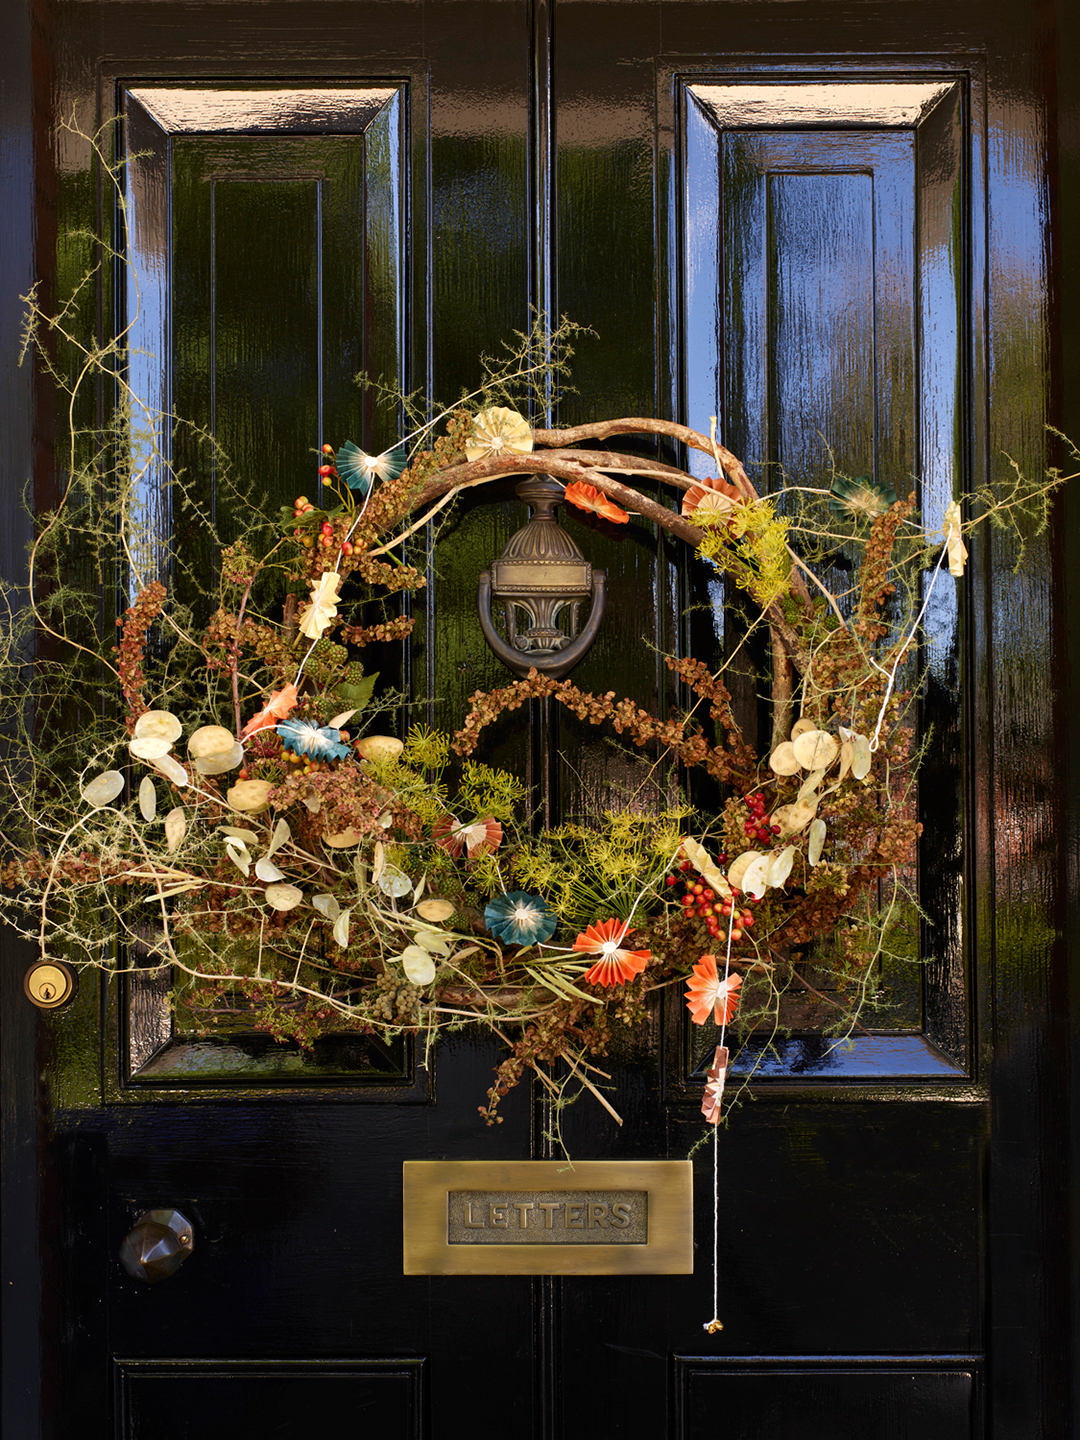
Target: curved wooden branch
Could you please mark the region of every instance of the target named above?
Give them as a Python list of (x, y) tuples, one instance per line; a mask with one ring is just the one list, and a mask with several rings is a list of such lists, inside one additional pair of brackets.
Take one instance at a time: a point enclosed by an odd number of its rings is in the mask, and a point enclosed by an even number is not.
[(628, 455), (620, 452), (568, 449), (556, 449), (546, 453), (568, 460), (577, 461), (603, 471), (614, 470), (650, 478), (655, 478), (684, 490), (689, 489), (700, 482), (677, 467), (642, 457)]
[[(696, 548), (705, 533), (685, 518), (604, 472), (605, 468), (652, 474), (686, 489), (698, 482), (676, 467), (613, 452), (591, 451), (560, 453), (555, 446), (559, 441), (598, 438), (614, 433), (664, 433), (712, 456), (714, 450), (709, 438), (673, 422), (625, 419), (560, 431), (534, 431), (534, 441), (548, 446), (546, 453), (534, 451), (526, 455), (498, 454), (444, 468), (411, 498), (410, 512), (445, 498), (449, 493), (517, 474), (545, 473), (567, 485), (578, 482), (594, 485), (623, 508), (638, 515)], [(765, 619), (779, 636), (795, 667), (802, 673), (806, 670), (807, 656), (792, 626), (785, 619), (780, 602), (774, 602), (765, 612)], [(726, 471), (746, 492), (749, 500), (759, 498), (737, 458), (721, 446), (715, 447)], [(800, 574), (792, 568), (792, 589), (802, 603), (810, 605), (809, 593)], [(732, 556), (729, 568), (735, 573), (751, 571)]]
[[(649, 499), (636, 490), (593, 469), (576, 459), (567, 459), (554, 454), (533, 453), (524, 455), (504, 454), (486, 457), (443, 469), (414, 496), (409, 509), (416, 510), (443, 497), (451, 490), (467, 488), (516, 474), (545, 473), (565, 484), (588, 483), (602, 489), (617, 503), (649, 520), (696, 548), (704, 533), (679, 514)], [(586, 451), (590, 467), (596, 457)]]
[(750, 500), (759, 499), (758, 493), (747, 476), (741, 461), (731, 452), (719, 444), (714, 445), (708, 436), (675, 422), (643, 417), (625, 417), (620, 419), (598, 422), (560, 430), (533, 430), (534, 444), (546, 447), (560, 447), (573, 446), (585, 440), (601, 440), (617, 434), (658, 434), (676, 440), (713, 458), (718, 458), (728, 476)]

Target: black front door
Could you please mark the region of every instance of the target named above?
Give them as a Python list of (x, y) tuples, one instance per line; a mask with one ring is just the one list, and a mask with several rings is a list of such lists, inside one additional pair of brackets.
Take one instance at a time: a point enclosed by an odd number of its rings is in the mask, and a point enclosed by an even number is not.
[[(1023, 572), (992, 536), (934, 619), (925, 661), (921, 967), (896, 985), (894, 1020), (838, 1049), (809, 1022), (766, 1055), (719, 1141), (720, 1334), (710, 1335), (714, 1190), (711, 1151), (697, 1155), (694, 1277), (404, 1278), (401, 1259), (401, 1163), (409, 1159), (545, 1158), (552, 1117), (523, 1084), (488, 1130), (479, 1117), (500, 1049), (466, 1034), (441, 1045), (429, 1069), (416, 1049), (346, 1049), (314, 1063), (241, 1036), (210, 1048), (181, 1031), (154, 983), (83, 987), (72, 1008), (37, 1013), (21, 992), (28, 955), (14, 940), (4, 952), (5, 1423), (15, 1437), (311, 1435), (331, 1426), (406, 1436), (844, 1436), (963, 1440), (1069, 1434), (1065, 984), (1060, 860), (1067, 697), (1053, 682), (1061, 528), (1033, 543)], [(820, 480), (829, 446), (848, 468), (919, 476), (929, 509), (1001, 472), (1003, 449), (1035, 473), (1044, 465), (1043, 420), (1060, 418), (1051, 362), (1067, 352), (1054, 305), (1071, 297), (1058, 243), (1072, 212), (1047, 207), (1057, 180), (1053, 27), (1016, 0), (981, 5), (641, 3), (155, 3), (151, 0), (19, 0), (8, 8), (4, 307), (15, 354), (19, 292), (62, 269), (75, 228), (112, 226), (86, 141), (53, 127), (73, 115), (83, 131), (121, 115), (132, 152), (130, 260), (140, 281), (140, 306), (104, 272), (100, 324), (133, 323), (146, 398), (214, 428), (230, 453), (246, 455), (275, 506), (303, 489), (313, 444), (376, 423), (349, 382), (361, 367), (451, 399), (536, 307), (589, 325), (558, 422), (656, 414), (706, 429), (712, 413), (738, 454)], [(609, 577), (609, 618), (578, 682), (657, 705), (665, 679), (656, 654), (724, 647), (724, 602), (646, 527), (588, 541)], [(431, 558), (431, 582), (406, 661), (417, 716), (455, 728), (472, 692), (504, 682), (475, 620), (476, 579), (524, 516), (482, 494), (462, 506)], [(700, 1137), (704, 1063), (677, 1001), (657, 1009), (637, 1051), (611, 1057), (623, 1127), (586, 1099), (562, 1117), (566, 1145), (576, 1159), (685, 1157)], [(518, 770), (567, 816), (600, 812), (634, 779), (626, 757), (536, 709), (531, 726), (504, 727), (486, 757)], [(29, 476), (40, 508), (54, 495), (54, 415), (44, 381), (10, 374), (4, 472), (11, 574), (22, 550), (15, 500)], [(192, 1220), (195, 1250), (179, 1274), (151, 1288), (126, 1275), (116, 1254), (142, 1212), (169, 1206)], [(160, 565), (168, 566), (175, 517), (162, 504)]]

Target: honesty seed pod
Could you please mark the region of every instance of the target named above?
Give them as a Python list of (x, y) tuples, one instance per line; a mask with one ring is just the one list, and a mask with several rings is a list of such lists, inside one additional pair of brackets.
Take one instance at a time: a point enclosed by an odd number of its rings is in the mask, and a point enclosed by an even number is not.
[(433, 922), (443, 922), (450, 919), (455, 912), (455, 907), (451, 902), (440, 898), (432, 897), (418, 903), (414, 908), (416, 912), (422, 919)]
[(782, 776), (789, 776), (797, 773), (801, 767), (792, 741), (785, 741), (775, 748), (769, 758), (769, 765), (775, 774)]
[(122, 792), (124, 787), (124, 777), (119, 771), (109, 770), (100, 774), (81, 788), (81, 794), (84, 801), (95, 806), (102, 806), (108, 804)]
[(412, 984), (419, 986), (426, 986), (434, 980), (436, 973), (436, 966), (427, 950), (415, 945), (410, 945), (403, 950), (400, 957), (405, 975)]
[(811, 771), (829, 768), (839, 753), (840, 747), (835, 738), (826, 731), (813, 729), (802, 732), (792, 743), (795, 756), (802, 768)]
[(745, 874), (749, 866), (754, 862), (763, 858), (760, 852), (751, 850), (741, 853), (728, 868), (728, 879), (731, 886), (740, 889), (747, 888), (744, 883)]
[(160, 736), (154, 735), (135, 737), (129, 742), (129, 749), (130, 753), (140, 759), (151, 761), (158, 760), (167, 755), (172, 747), (172, 742)]
[(375, 735), (365, 737), (356, 742), (355, 748), (361, 758), (374, 761), (394, 759), (401, 754), (404, 748), (403, 742), (395, 737)]
[(236, 742), (232, 732), (219, 725), (208, 725), (199, 728), (193, 733), (188, 742), (188, 753), (195, 759), (229, 753)]
[(133, 733), (134, 738), (142, 739), (151, 738), (163, 739), (172, 744), (179, 738), (182, 732), (181, 722), (169, 712), (161, 710), (151, 710), (145, 712), (136, 720)]
[(270, 790), (274, 788), (271, 782), (259, 780), (237, 781), (226, 793), (226, 800), (233, 810), (254, 814), (260, 813), (268, 808), (269, 802), (268, 798)]
[(178, 786), (185, 787), (190, 784), (190, 779), (184, 767), (174, 756), (166, 754), (150, 762), (156, 770)]

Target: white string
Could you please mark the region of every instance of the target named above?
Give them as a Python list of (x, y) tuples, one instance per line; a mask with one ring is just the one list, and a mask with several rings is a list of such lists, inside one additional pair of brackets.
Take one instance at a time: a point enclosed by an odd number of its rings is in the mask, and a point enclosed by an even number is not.
[(887, 672), (870, 656), (871, 663), (881, 674), (886, 675), (888, 682), (879, 712), (873, 737), (869, 744), (870, 752), (876, 752), (879, 746), (880, 734), (886, 711), (895, 683), (896, 677), (901, 660), (917, 634), (928, 605), (945, 556), (947, 552), (947, 547), (942, 549), (935, 566), (921, 607), (909, 633), (895, 659), (891, 672)]
[[(718, 1316), (719, 1258), (719, 1196), (718, 1173), (718, 1141), (719, 1123), (714, 1124), (713, 1163), (713, 1317), (703, 1328), (714, 1334), (714, 1327), (722, 1328)], [(725, 999), (721, 1023), (720, 1046), (724, 1047), (726, 1039), (727, 1013), (727, 995), (726, 988), (730, 973), (732, 947), (737, 901), (732, 893), (723, 982)]]
[(719, 1229), (718, 1225), (719, 1205), (718, 1182), (718, 1136), (719, 1124), (714, 1126), (713, 1164), (713, 1189), (714, 1193), (713, 1236), (714, 1246), (713, 1275), (713, 1318), (716, 1319), (718, 1315), (719, 1249)]

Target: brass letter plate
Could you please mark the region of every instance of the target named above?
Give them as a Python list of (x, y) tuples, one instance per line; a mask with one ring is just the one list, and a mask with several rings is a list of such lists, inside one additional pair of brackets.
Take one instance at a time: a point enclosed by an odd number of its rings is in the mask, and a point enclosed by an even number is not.
[(692, 1169), (690, 1161), (577, 1161), (572, 1169), (560, 1161), (468, 1162), (410, 1161), (403, 1164), (403, 1228), (404, 1274), (689, 1274), (693, 1272)]

